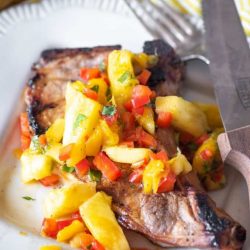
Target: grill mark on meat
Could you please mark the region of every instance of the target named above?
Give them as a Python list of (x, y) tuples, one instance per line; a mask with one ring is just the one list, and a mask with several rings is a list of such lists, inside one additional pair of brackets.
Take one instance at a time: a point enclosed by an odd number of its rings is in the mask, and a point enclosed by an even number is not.
[(150, 69), (151, 73), (148, 84), (151, 88), (155, 90), (158, 96), (175, 95), (177, 94), (181, 84), (182, 84), (183, 69), (183, 64), (179, 56), (178, 57), (172, 47), (162, 40), (155, 40), (153, 41), (148, 41), (144, 43), (143, 49), (144, 53), (158, 56), (159, 58), (157, 65)]

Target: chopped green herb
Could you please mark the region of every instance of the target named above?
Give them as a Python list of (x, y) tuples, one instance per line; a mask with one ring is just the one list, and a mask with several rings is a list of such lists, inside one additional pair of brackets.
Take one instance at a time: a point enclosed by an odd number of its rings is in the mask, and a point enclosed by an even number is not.
[(32, 150), (38, 153), (44, 153), (44, 149), (40, 143), (39, 139), (40, 138), (36, 135), (32, 137), (30, 146), (31, 150)]
[(203, 166), (205, 174), (206, 173), (207, 173), (211, 171), (211, 165), (205, 162)]
[(102, 111), (102, 115), (107, 116), (113, 116), (116, 112), (117, 111), (115, 106), (113, 105), (109, 105), (111, 106), (104, 106)]
[(99, 89), (99, 85), (94, 85), (91, 89), (97, 93), (98, 93)]
[(23, 196), (22, 198), (29, 201), (34, 201), (35, 199), (29, 196)]
[(64, 172), (71, 173), (75, 171), (75, 167), (70, 167), (66, 165), (63, 165), (62, 169)]
[(125, 71), (119, 78), (118, 81), (122, 83), (128, 79), (132, 77), (130, 72), (129, 71)]
[(101, 72), (104, 72), (106, 68), (106, 66), (104, 60), (100, 62), (98, 66), (98, 67)]
[(112, 96), (111, 90), (112, 89), (108, 88), (107, 87), (106, 96), (108, 102), (111, 100)]
[(74, 123), (73, 128), (74, 129), (75, 129), (80, 126), (81, 122), (85, 120), (86, 119), (88, 118), (83, 114), (78, 114), (78, 115)]
[(89, 172), (89, 176), (92, 182), (93, 181), (99, 182), (102, 176), (102, 173), (98, 170), (92, 169), (91, 168)]

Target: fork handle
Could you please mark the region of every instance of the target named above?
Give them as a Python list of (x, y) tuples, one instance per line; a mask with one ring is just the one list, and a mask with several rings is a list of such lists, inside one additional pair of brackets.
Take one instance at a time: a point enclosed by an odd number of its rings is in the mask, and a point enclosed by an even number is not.
[(247, 126), (242, 128), (225, 133), (219, 135), (218, 140), (218, 144), (220, 149), (222, 160), (232, 166), (236, 168), (242, 174), (246, 181), (248, 189), (249, 197), (249, 205), (250, 203), (250, 126)]

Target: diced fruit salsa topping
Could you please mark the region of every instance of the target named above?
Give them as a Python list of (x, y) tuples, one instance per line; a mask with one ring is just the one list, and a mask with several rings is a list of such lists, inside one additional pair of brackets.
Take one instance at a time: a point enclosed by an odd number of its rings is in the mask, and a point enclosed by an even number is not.
[[(40, 136), (33, 135), (30, 129), (27, 113), (21, 113), (20, 118), (21, 144), (22, 153), (21, 158), (21, 177), (23, 182), (27, 183), (36, 181), (46, 187), (54, 187), (49, 192), (44, 202), (44, 219), (41, 232), (44, 236), (53, 238), (60, 242), (68, 242), (72, 247), (95, 250), (102, 249), (130, 249), (126, 239), (111, 209), (111, 198), (102, 192), (96, 192), (96, 186), (104, 181), (115, 182), (124, 179), (131, 183), (131, 187), (147, 194), (169, 192), (173, 190), (178, 176), (187, 174), (191, 171), (196, 171), (204, 186), (208, 190), (214, 190), (222, 187), (225, 182), (223, 167), (216, 140), (219, 134), (223, 131), (218, 124), (218, 109), (214, 105), (189, 102), (180, 97), (174, 96), (156, 96), (155, 92), (148, 87), (151, 75), (150, 69), (157, 63), (157, 57), (144, 54), (134, 54), (125, 50), (114, 51), (109, 54), (108, 61), (104, 61), (92, 68), (80, 68), (79, 77), (83, 80), (68, 83), (66, 90), (66, 105), (64, 118), (58, 119)], [(160, 147), (156, 135), (158, 129), (170, 129), (176, 132), (176, 155), (170, 155), (167, 148)], [(113, 234), (109, 241), (106, 235)], [(210, 111), (214, 113), (212, 117)]]

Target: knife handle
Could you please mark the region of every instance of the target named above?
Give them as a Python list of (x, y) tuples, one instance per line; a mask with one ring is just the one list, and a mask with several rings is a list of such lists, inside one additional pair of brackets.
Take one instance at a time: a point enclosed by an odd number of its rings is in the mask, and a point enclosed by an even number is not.
[(223, 161), (236, 168), (242, 174), (245, 179), (247, 183), (248, 190), (249, 196), (249, 202), (250, 200), (250, 126), (247, 126), (242, 128), (225, 133), (219, 135), (218, 139), (218, 143), (220, 150), (221, 156)]

